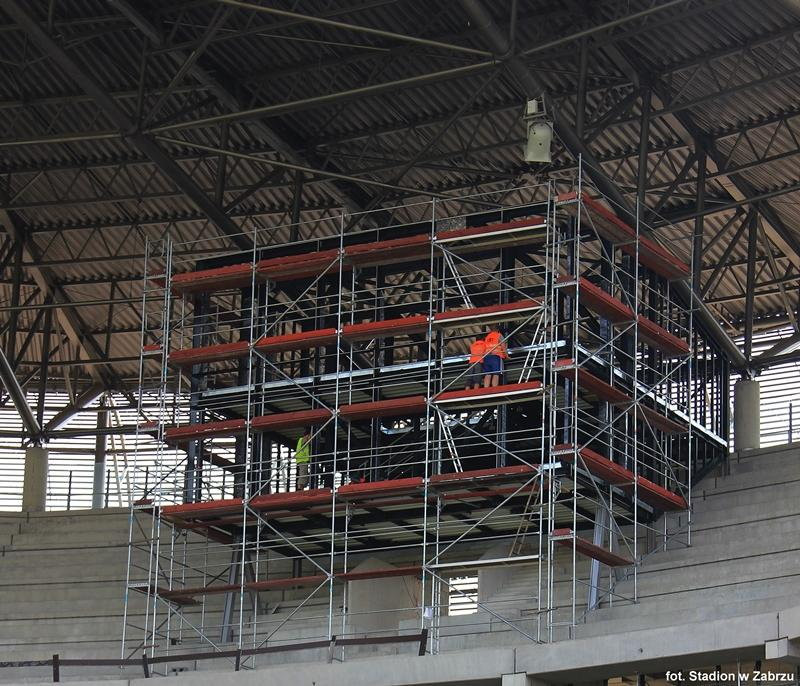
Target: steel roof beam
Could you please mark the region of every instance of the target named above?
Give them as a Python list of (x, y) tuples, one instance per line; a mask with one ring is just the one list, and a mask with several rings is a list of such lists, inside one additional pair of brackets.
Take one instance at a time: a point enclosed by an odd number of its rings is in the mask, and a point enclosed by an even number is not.
[[(42, 430), (47, 435), (60, 429), (65, 426), (88, 405), (98, 399), (106, 390), (103, 385), (95, 384), (90, 387), (80, 394), (76, 398), (72, 405), (65, 407), (49, 420)], [(59, 363), (51, 361), (50, 366), (57, 366)]]
[[(595, 157), (566, 121), (561, 116), (554, 119), (554, 131), (572, 155), (582, 158), (587, 175), (593, 180), (599, 190), (627, 214), (629, 219), (634, 217), (627, 199), (612, 180), (608, 177)], [(747, 363), (741, 352), (698, 296), (686, 282), (678, 281), (675, 285), (676, 289), (688, 302), (696, 305), (698, 317), (710, 334), (727, 353), (735, 367), (742, 367)], [(461, 4), (469, 16), (483, 32), (495, 54), (502, 55), (508, 54), (510, 47), (506, 33), (500, 29), (486, 10), (480, 0), (461, 0)], [(522, 95), (527, 98), (536, 96), (544, 92), (543, 86), (519, 56), (511, 55), (505, 63), (507, 68), (522, 87)]]
[[(316, 23), (326, 27), (355, 32), (402, 42), (406, 42), (433, 48), (459, 52), (486, 57), (491, 56), (489, 52), (465, 46), (412, 36), (381, 29), (376, 29), (371, 27), (338, 21), (314, 15), (305, 15), (268, 6), (258, 5), (237, 0), (217, 0), (217, 2), (242, 9), (266, 13), (303, 23)], [(670, 0), (671, 5), (686, 0)], [(264, 30), (272, 29), (268, 26)]]
[[(196, 52), (186, 53), (179, 50), (171, 50), (170, 55), (184, 64), (190, 64), (189, 70), (196, 79), (207, 88), (227, 107), (234, 112), (242, 110), (244, 105), (235, 94), (237, 84), (229, 79), (226, 85), (204, 67), (199, 59), (192, 59)], [(269, 144), (275, 150), (296, 165), (306, 167), (313, 167), (313, 161), (307, 159), (297, 150), (297, 146), (288, 141), (284, 135), (271, 126), (262, 121), (255, 121), (253, 126)], [(321, 183), (336, 197), (341, 199), (351, 211), (361, 210), (362, 199), (356, 197), (358, 189), (328, 180), (322, 180)], [(158, 31), (146, 17), (138, 12), (127, 0), (114, 0), (118, 9), (138, 24), (145, 24), (150, 27), (149, 35), (158, 35)], [(163, 38), (158, 44), (163, 45)], [(208, 40), (214, 39), (212, 34)]]
[[(36, 167), (11, 169), (0, 167), (0, 173), (12, 176), (16, 174), (31, 174), (36, 172), (89, 170), (130, 165), (149, 164), (149, 159), (143, 157), (122, 160), (112, 159), (78, 165), (52, 161)], [(747, 121), (713, 133), (711, 139), (716, 142), (745, 134), (773, 124), (784, 125), (790, 120), (800, 115), (800, 107), (756, 121)], [(750, 170), (800, 154), (800, 149), (791, 149), (772, 155), (707, 175), (707, 179), (717, 178), (727, 173)], [(181, 194), (176, 191), (95, 199), (89, 198), (81, 200), (85, 204), (96, 202), (120, 202), (173, 197)], [(57, 226), (35, 225), (27, 227), (33, 233), (77, 230), (97, 228), (92, 224), (70, 225), (61, 224)], [(616, 162), (637, 156), (638, 150), (633, 147), (628, 149), (598, 156), (600, 163)], [(689, 148), (689, 144), (679, 139), (649, 147), (651, 153), (676, 151)], [(472, 153), (494, 150), (523, 144), (523, 138), (516, 138), (502, 142), (471, 149)], [(175, 160), (193, 161), (215, 157), (210, 153), (180, 151), (172, 156)], [(421, 159), (420, 166), (439, 160), (451, 159), (463, 154), (461, 150), (441, 152)], [(567, 172), (576, 169), (571, 161), (566, 164), (555, 164), (550, 167), (555, 172)], [(369, 168), (372, 172), (395, 168), (403, 160), (386, 160), (387, 164), (378, 168)], [(257, 147), (238, 150), (255, 154), (268, 152), (271, 148)], [(17, 203), (15, 207), (34, 207), (43, 206), (52, 201), (42, 201), (38, 203)], [(268, 189), (288, 189), (293, 183), (265, 184)], [(656, 183), (647, 186), (648, 191), (669, 188), (670, 183)], [(275, 214), (283, 214), (290, 210), (287, 205), (286, 209), (277, 208)], [(319, 184), (324, 180), (306, 180), (304, 184)], [(108, 228), (126, 228), (130, 224), (112, 225)], [(229, 187), (228, 191), (236, 191), (247, 187)], [(687, 177), (684, 183), (693, 183), (693, 178)], [(314, 209), (331, 209), (325, 206)]]
[(137, 130), (136, 124), (114, 99), (89, 76), (75, 59), (53, 40), (39, 23), (18, 0), (0, 0), (0, 6), (25, 32), (44, 54), (51, 58), (55, 66), (61, 70), (95, 100), (100, 108), (123, 136), (147, 155), (165, 176), (186, 194), (189, 199), (202, 211), (221, 232), (229, 237), (232, 243), (242, 250), (249, 250), (252, 246), (249, 237), (208, 197), (170, 156), (149, 136)]
[[(6, 210), (0, 210), (0, 222), (14, 241), (18, 241), (22, 244), (24, 259), (28, 262), (24, 266), (31, 271), (39, 290), (45, 297), (49, 296), (54, 304), (59, 305), (58, 316), (63, 330), (73, 344), (84, 352), (88, 359), (93, 354), (98, 355), (102, 353), (92, 336), (87, 336), (85, 332), (85, 324), (71, 306), (70, 299), (55, 284), (56, 280), (51, 271), (45, 267), (41, 266), (41, 260), (35, 245), (28, 234), (21, 229), (15, 219)], [(90, 373), (96, 382), (106, 384), (109, 388), (114, 387), (109, 378), (104, 378), (97, 370), (90, 369)]]
[(0, 348), (0, 379), (8, 392), (11, 399), (18, 413), (29, 436), (37, 441), (41, 441), (41, 428), (30, 406), (29, 406), (24, 392), (20, 386), (13, 369), (3, 350)]

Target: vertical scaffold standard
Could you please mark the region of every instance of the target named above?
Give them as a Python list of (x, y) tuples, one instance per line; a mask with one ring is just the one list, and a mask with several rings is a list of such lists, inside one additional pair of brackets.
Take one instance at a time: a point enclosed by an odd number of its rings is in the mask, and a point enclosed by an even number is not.
[[(445, 651), (457, 625), (474, 634), (502, 626), (523, 642), (568, 639), (590, 611), (604, 604), (637, 601), (637, 567), (659, 546), (689, 544), (691, 484), (695, 474), (711, 465), (725, 438), (716, 401), (700, 406), (691, 354), (700, 355), (716, 380), (718, 353), (693, 326), (692, 311), (669, 286), (690, 273), (689, 266), (643, 233), (645, 228), (582, 183), (580, 172), (575, 183), (550, 182), (499, 193), (431, 201), (396, 209), (405, 222), (385, 225), (386, 212), (338, 215), (311, 223), (252, 231), (250, 253), (214, 253), (209, 244), (150, 243), (147, 249), (140, 396), (159, 398), (158, 416), (144, 416), (141, 430), (158, 438), (158, 467), (134, 480), (124, 653), (145, 648), (154, 658), (191, 650), (238, 652), (249, 666), (290, 648), (341, 661), (420, 634), (429, 653)], [(174, 256), (203, 253), (195, 263)]]

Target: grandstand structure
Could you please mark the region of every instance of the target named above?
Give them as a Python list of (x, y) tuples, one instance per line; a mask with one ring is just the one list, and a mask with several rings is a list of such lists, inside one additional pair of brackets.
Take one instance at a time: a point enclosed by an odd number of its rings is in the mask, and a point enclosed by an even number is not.
[[(395, 208), (408, 222), (387, 232), (380, 215), (341, 214), (326, 221), (252, 232), (252, 251), (207, 256), (195, 264), (173, 255), (206, 250), (202, 244), (178, 245), (166, 238), (147, 246), (140, 398), (161, 398), (159, 415), (139, 428), (158, 437), (164, 454), (133, 505), (131, 549), (144, 553), (128, 566), (128, 597), (146, 595), (146, 614), (126, 619), (122, 656), (134, 642), (155, 658), (186, 650), (187, 644), (209, 651), (313, 646), (330, 641), (400, 640), (420, 635), (425, 652), (444, 649), (439, 629), (466, 594), (458, 582), (477, 575), (477, 611), (535, 643), (569, 639), (595, 607), (637, 602), (636, 570), (655, 551), (691, 543), (691, 485), (724, 457), (727, 443), (727, 361), (694, 319), (691, 305), (670, 287), (692, 269), (649, 236), (648, 226), (624, 213), (587, 182), (580, 170), (572, 182), (545, 184)], [(499, 386), (487, 385), (465, 352), (491, 325), (503, 328), (510, 355)], [(481, 598), (492, 573), (525, 568), (531, 582), (511, 604), (526, 607), (522, 618)], [(292, 449), (302, 433), (312, 434), (310, 487), (298, 490)], [(167, 399), (182, 391), (191, 395), (188, 421), (181, 421)], [(295, 610), (270, 616), (288, 595)], [(282, 231), (294, 240), (272, 247)], [(714, 393), (693, 393), (699, 382)]]
[(145, 686), (156, 676), (192, 686), (689, 686), (695, 681), (740, 685), (800, 682), (800, 210), (800, 0), (22, 0), (0, 0), (0, 658), (0, 685), (69, 682)]

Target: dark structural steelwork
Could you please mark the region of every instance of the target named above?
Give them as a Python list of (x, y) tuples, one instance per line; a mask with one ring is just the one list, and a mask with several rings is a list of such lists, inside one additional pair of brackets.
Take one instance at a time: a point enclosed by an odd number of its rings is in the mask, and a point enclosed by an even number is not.
[[(527, 2), (361, 0), (353, 3), (224, 1), (177, 3), (89, 0), (82, 4), (0, 0), (3, 95), (0, 99), (0, 282), (5, 381), (1, 402), (12, 401), (24, 417), (24, 435), (38, 442), (61, 430), (103, 391), (131, 393), (138, 373), (145, 243), (169, 234), (177, 271), (185, 272), (212, 255), (250, 253), (256, 232), (272, 247), (339, 230), (332, 219), (342, 211), (384, 210), (352, 221), (365, 230), (384, 225), (388, 236), (413, 219), (402, 206), (476, 192), (501, 191), (550, 178), (565, 185), (574, 179), (579, 157), (586, 176), (631, 219), (639, 212), (659, 240), (692, 266), (692, 278), (673, 284), (680, 297), (693, 299), (696, 318), (737, 369), (759, 370), (794, 358), (794, 348), (779, 347), (752, 358), (752, 337), (771, 328), (797, 328), (800, 223), (800, 114), (794, 94), (800, 85), (800, 15), (796, 2), (723, 0)], [(544, 94), (555, 123), (552, 164), (533, 166), (522, 161), (524, 101)], [(68, 391), (74, 401), (55, 424), (44, 422), (29, 396), (47, 389)], [(359, 271), (364, 288), (388, 288), (379, 268)]]

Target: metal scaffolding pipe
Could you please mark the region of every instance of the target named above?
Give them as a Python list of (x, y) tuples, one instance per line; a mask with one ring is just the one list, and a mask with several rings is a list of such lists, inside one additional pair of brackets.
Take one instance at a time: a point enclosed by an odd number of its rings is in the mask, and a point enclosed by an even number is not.
[[(605, 172), (600, 163), (567, 122), (562, 117), (554, 116), (554, 129), (557, 136), (572, 155), (581, 158), (587, 173), (600, 191), (612, 201), (629, 222), (636, 220), (626, 197)], [(695, 308), (699, 319), (712, 337), (725, 351), (735, 368), (745, 368), (747, 361), (741, 351), (725, 332), (705, 304), (685, 281), (676, 281), (675, 287), (679, 294), (691, 307)], [(484, 34), (495, 54), (504, 55), (508, 53), (510, 48), (508, 38), (484, 7), (481, 0), (461, 0), (462, 5), (472, 20)], [(520, 84), (525, 97), (535, 97), (546, 91), (544, 87), (519, 55), (511, 55), (506, 62), (507, 68)]]

